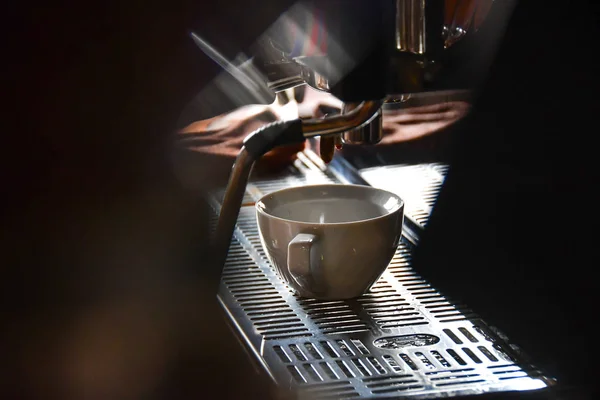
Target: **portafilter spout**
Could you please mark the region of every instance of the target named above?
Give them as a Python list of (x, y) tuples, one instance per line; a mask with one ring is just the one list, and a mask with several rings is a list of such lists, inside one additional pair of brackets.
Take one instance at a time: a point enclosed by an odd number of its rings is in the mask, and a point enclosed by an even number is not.
[(262, 156), (276, 147), (300, 143), (309, 138), (319, 136), (326, 136), (338, 134), (361, 127), (369, 123), (381, 110), (383, 100), (378, 101), (365, 101), (346, 113), (322, 119), (280, 121), (269, 124), (253, 132), (246, 138), (233, 166), (220, 210), (213, 246), (218, 258), (218, 265), (223, 266), (225, 262), (250, 175), (255, 162)]
[[(373, 115), (369, 121), (361, 126), (354, 129), (348, 130), (341, 135), (342, 141), (344, 144), (359, 145), (373, 145), (379, 143), (383, 137), (383, 129), (382, 108)], [(360, 105), (359, 104), (353, 103), (344, 103), (342, 110), (342, 114), (348, 113)]]

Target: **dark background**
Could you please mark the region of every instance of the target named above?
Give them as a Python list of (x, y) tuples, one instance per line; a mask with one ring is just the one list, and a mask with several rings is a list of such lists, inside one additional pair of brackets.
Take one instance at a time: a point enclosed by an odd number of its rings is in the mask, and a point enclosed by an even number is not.
[[(3, 38), (9, 39), (3, 59), (4, 111), (2, 157), (3, 206), (2, 251), (3, 341), (11, 350), (3, 365), (6, 387), (27, 387), (33, 385), (22, 353), (47, 332), (63, 329), (59, 322), (80, 314), (99, 301), (118, 298), (124, 293), (151, 291), (162, 283), (205, 279), (201, 266), (207, 263), (201, 226), (206, 227), (206, 210), (195, 196), (182, 190), (170, 169), (168, 139), (182, 108), (219, 70), (197, 50), (186, 34), (193, 26), (231, 56), (251, 43), (286, 6), (280, 1), (249, 2), (237, 0), (224, 2), (65, 2), (48, 5), (28, 4), (6, 9)], [(554, 2), (521, 0), (480, 99), (470, 117), (447, 133), (455, 136), (454, 164), (417, 256), (415, 268), (444, 291), (462, 299), (567, 383), (594, 385), (598, 347), (594, 342), (598, 284), (594, 277), (597, 266), (598, 178), (596, 139), (598, 132), (597, 5), (592, 2)], [(189, 317), (199, 323), (208, 321), (214, 294), (207, 290), (205, 296), (195, 299), (199, 316)], [(195, 382), (209, 388), (213, 380)], [(17, 385), (21, 376), (29, 385)]]
[(593, 277), (596, 260), (598, 180), (597, 149), (591, 144), (597, 132), (598, 90), (597, 63), (598, 13), (597, 4), (581, 2), (550, 2), (521, 1), (516, 8), (502, 45), (492, 66), (487, 80), (470, 116), (452, 129), (454, 137), (452, 167), (417, 254), (414, 266), (445, 292), (470, 304), (490, 323), (497, 326), (564, 384), (581, 384), (595, 386), (597, 348), (593, 345), (598, 283)]
[[(2, 35), (6, 43), (2, 58), (3, 105), (2, 130), (2, 209), (1, 250), (2, 342), (6, 350), (1, 362), (0, 397), (7, 398), (194, 398), (217, 392), (221, 398), (266, 397), (263, 384), (246, 365), (247, 360), (224, 325), (215, 300), (218, 271), (210, 270), (210, 255), (207, 250), (207, 207), (198, 196), (183, 189), (172, 172), (170, 139), (183, 108), (220, 70), (202, 54), (189, 38), (189, 30), (196, 29), (230, 57), (251, 43), (286, 7), (282, 2), (257, 5), (242, 1), (215, 2), (195, 1), (108, 1), (97, 2), (13, 3), (5, 9)], [(150, 378), (143, 374), (155, 349), (160, 372)], [(71, 377), (85, 367), (97, 369), (88, 383)], [(100, 324), (75, 340), (78, 325)], [(69, 359), (69, 352), (92, 363), (83, 366)]]

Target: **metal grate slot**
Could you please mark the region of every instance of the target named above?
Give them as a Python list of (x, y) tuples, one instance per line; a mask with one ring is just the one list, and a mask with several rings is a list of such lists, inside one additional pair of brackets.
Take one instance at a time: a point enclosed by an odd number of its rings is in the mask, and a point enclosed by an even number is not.
[(370, 379), (368, 378), (365, 379), (366, 385), (371, 391), (374, 394), (382, 394), (403, 391), (419, 389), (423, 388), (423, 385), (412, 375), (395, 375), (397, 376), (385, 377), (375, 377)]
[(376, 320), (385, 322), (386, 321), (394, 321), (398, 320), (402, 317), (408, 316), (419, 315), (419, 313), (415, 311), (415, 308), (409, 306), (409, 303), (399, 303), (385, 307), (379, 307), (374, 310), (369, 311), (369, 314)]
[(247, 286), (256, 283), (261, 282), (268, 282), (268, 278), (261, 276), (247, 276), (246, 274), (235, 277), (222, 276), (222, 281), (227, 284), (228, 287), (234, 287)]
[(347, 356), (354, 356), (355, 354), (355, 352), (348, 346), (344, 340), (336, 340), (335, 342), (340, 350)]
[(274, 321), (281, 320), (279, 321), (287, 320), (298, 316), (296, 314), (288, 310), (274, 310), (271, 312), (265, 313), (258, 315), (253, 316), (249, 319), (254, 322), (255, 325), (260, 325), (262, 321)]
[(434, 364), (421, 352), (416, 352), (415, 355), (420, 362), (424, 365), (426, 369), (434, 369), (436, 368)]
[(488, 369), (493, 370), (499, 370), (505, 368), (513, 368), (518, 366), (514, 364), (505, 364), (503, 365), (499, 365), (489, 366)]
[(363, 304), (363, 307), (370, 313), (374, 313), (381, 309), (387, 308), (391, 308), (400, 306), (401, 307), (410, 306), (410, 303), (406, 302), (402, 297), (398, 296), (392, 296), (381, 299), (375, 303), (372, 304), (370, 303)]
[(266, 335), (277, 333), (281, 334), (286, 333), (307, 331), (308, 330), (302, 327), (305, 326), (296, 319), (291, 322), (283, 321), (269, 321), (265, 323), (256, 323), (255, 326), (258, 331)]
[(380, 326), (384, 329), (398, 328), (403, 327), (411, 326), (426, 325), (430, 323), (428, 321), (424, 321), (425, 317), (415, 317), (413, 318), (407, 318), (403, 320), (406, 321), (416, 321), (414, 322), (397, 323), (389, 324), (383, 324)]
[(525, 372), (520, 369), (516, 369), (518, 370), (502, 371), (498, 371), (493, 373), (497, 375), (506, 374), (518, 373), (521, 374)]
[(456, 336), (450, 329), (443, 329), (443, 331), (454, 343), (459, 344), (463, 344), (463, 341)]
[(475, 368), (459, 368), (461, 369), (456, 369), (446, 370), (431, 372), (427, 372), (426, 375), (438, 375), (442, 374), (459, 373), (467, 372), (471, 371), (475, 371)]
[(296, 329), (288, 329), (276, 331), (271, 331), (267, 333), (264, 333), (265, 340), (275, 340), (288, 338), (295, 337), (310, 337), (313, 335), (307, 331), (309, 330), (305, 328), (298, 328)]
[(293, 379), (298, 383), (306, 383), (307, 381), (304, 377), (300, 372), (296, 366), (291, 365), (287, 367), (287, 368)]
[(424, 305), (424, 308), (431, 311), (428, 312), (433, 313), (435, 313), (435, 310), (441, 308), (446, 308), (450, 307), (452, 309), (458, 309), (456, 305), (453, 305), (449, 303), (444, 303), (446, 304), (432, 304)]
[[(456, 308), (452, 307), (453, 308), (444, 308), (431, 310), (430, 313), (434, 315), (437, 318), (443, 319), (449, 317), (453, 316), (462, 315), (462, 313), (458, 310)], [(448, 307), (444, 304), (438, 306), (442, 307)]]
[(314, 359), (320, 360), (324, 358), (323, 357), (322, 355), (319, 351), (312, 343), (308, 342), (304, 343), (304, 347), (310, 356)]
[(493, 355), (485, 346), (478, 346), (477, 348), (479, 349), (481, 353), (485, 355), (490, 361), (495, 362), (499, 361), (498, 358)]
[(323, 381), (323, 379), (315, 369), (312, 364), (304, 364), (303, 366), (309, 377), (314, 381)]
[(297, 316), (296, 314), (292, 313), (290, 308), (285, 304), (278, 303), (275, 307), (279, 307), (279, 310), (274, 310), (270, 308), (274, 306), (270, 302), (264, 305), (248, 307), (244, 309), (255, 318), (253, 321), (255, 329), (267, 339), (274, 339), (298, 335), (303, 336), (309, 335), (308, 330)]
[(436, 293), (432, 295), (423, 295), (417, 296), (414, 298), (421, 300), (427, 300), (439, 298), (441, 300), (445, 300), (445, 299), (441, 294), (437, 293)]
[(281, 305), (286, 305), (286, 302), (280, 299), (278, 295), (272, 296), (263, 296), (258, 298), (254, 298), (242, 300), (237, 301), (244, 307), (247, 305), (255, 306), (256, 305), (262, 305), (266, 307)]
[(334, 334), (355, 332), (368, 331), (367, 323), (362, 320), (350, 306), (344, 302), (332, 302), (318, 301), (306, 299), (302, 299), (298, 301), (312, 321), (321, 329), (323, 333), (330, 334)]
[[(410, 288), (409, 291), (414, 295), (419, 295), (419, 296), (427, 294), (436, 294), (436, 297), (438, 297), (437, 292), (435, 289), (423, 289), (420, 287), (418, 288)], [(422, 297), (417, 297), (420, 298)]]
[(358, 349), (361, 354), (365, 355), (369, 354), (369, 351), (362, 342), (358, 339), (351, 339), (351, 341), (356, 348)]
[(239, 270), (229, 270), (223, 271), (223, 277), (227, 283), (231, 279), (239, 278), (241, 280), (260, 277), (263, 273), (258, 269), (247, 268)]
[(447, 353), (459, 364), (462, 365), (466, 365), (467, 363), (459, 356), (457, 352), (452, 349), (447, 349)]
[(373, 368), (377, 373), (382, 374), (382, 375), (387, 373), (387, 371), (379, 361), (374, 357), (367, 357), (368, 362), (370, 363)]
[(513, 364), (509, 365), (491, 366), (488, 369), (492, 370), (494, 375), (501, 381), (505, 381), (515, 379), (525, 378), (529, 375), (525, 371), (518, 366)]
[(244, 304), (246, 302), (257, 300), (279, 299), (279, 293), (275, 290), (263, 289), (263, 292), (257, 292), (255, 288), (251, 291), (241, 292), (234, 293), (233, 292), (234, 296), (240, 304)]
[(282, 362), (286, 363), (290, 363), (292, 361), (281, 346), (274, 346), (274, 350), (277, 355), (278, 355)]
[(462, 348), (463, 352), (469, 356), (474, 362), (479, 364), (482, 363), (481, 359), (479, 359), (471, 349), (467, 348)]
[(520, 372), (522, 373), (518, 376), (514, 376), (502, 377), (498, 379), (502, 381), (503, 381), (515, 379), (519, 379), (529, 376), (524, 372)]
[(397, 392), (404, 392), (410, 390), (423, 389), (423, 385), (414, 384), (410, 384), (414, 382), (412, 380), (408, 380), (404, 382), (396, 382), (393, 388), (380, 389), (376, 389), (372, 390), (372, 394), (387, 394)]
[(431, 381), (444, 381), (461, 379), (477, 377), (481, 376), (478, 374), (464, 374), (462, 375), (457, 375), (438, 377), (430, 378)]
[(477, 383), (481, 383), (486, 381), (482, 379), (478, 379), (476, 380), (472, 380), (453, 382), (448, 382), (440, 383), (436, 384), (436, 386), (441, 387), (457, 385), (472, 384)]
[(393, 372), (398, 373), (403, 371), (401, 367), (391, 355), (383, 355), (383, 358), (392, 370)]
[(277, 324), (278, 325), (294, 323), (302, 321), (298, 318), (270, 318), (267, 320), (259, 321), (255, 322), (255, 326), (261, 326)]
[(354, 365), (359, 372), (364, 376), (371, 376), (372, 374), (371, 372), (361, 359), (355, 358), (351, 360)]
[(274, 287), (265, 279), (263, 280), (261, 279), (253, 282), (246, 282), (229, 284), (228, 286), (231, 292), (237, 297), (240, 293), (253, 292), (259, 290), (268, 290)]
[(424, 321), (425, 318), (413, 308), (406, 306), (409, 304), (402, 302), (397, 302), (395, 303), (384, 303), (385, 306), (367, 310), (367, 311), (373, 318), (381, 328), (390, 328), (403, 326), (418, 325), (418, 323), (414, 323), (411, 321)]
[(444, 367), (451, 367), (451, 365), (441, 354), (441, 353), (435, 350), (434, 350), (430, 352), (437, 361)]
[(402, 353), (398, 356), (413, 370), (418, 370), (418, 366), (414, 362), (407, 354)]
[(349, 380), (342, 380), (344, 381), (335, 382), (331, 382), (315, 385), (308, 385), (304, 388), (306, 392), (317, 392), (330, 389), (330, 388), (341, 387), (349, 388), (353, 388)]
[(325, 375), (331, 379), (336, 380), (334, 379), (339, 379), (339, 377), (332, 368), (327, 362), (323, 362), (319, 364), (319, 365), (321, 369), (325, 374)]
[(338, 360), (337, 359), (336, 364), (347, 378), (352, 378), (355, 376), (354, 374), (344, 360)]
[[(438, 299), (434, 300), (423, 300), (419, 302), (423, 305), (441, 304), (445, 305), (449, 305), (450, 303), (445, 299)], [(443, 322), (442, 320), (441, 322)], [(451, 322), (450, 320), (449, 322)]]
[(408, 326), (420, 325), (429, 323), (425, 319), (409, 302), (395, 291), (391, 293), (388, 291), (382, 292), (364, 296), (357, 300), (361, 304), (364, 309), (382, 329), (387, 329)]
[(459, 327), (458, 330), (469, 340), (473, 343), (477, 343), (479, 341), (464, 327)]
[(358, 394), (354, 387), (347, 381), (341, 381), (337, 382), (329, 382), (316, 385), (303, 387), (302, 392), (306, 395), (306, 399), (345, 399), (358, 397)]
[(340, 356), (339, 355), (329, 342), (325, 341), (321, 341), (320, 343), (323, 349), (330, 357), (334, 358), (338, 358)]
[(296, 344), (290, 344), (289, 347), (292, 353), (298, 361), (307, 361), (308, 359)]
[(248, 315), (253, 316), (260, 315), (258, 316), (263, 316), (278, 313), (286, 313), (291, 311), (290, 305), (285, 305), (266, 307), (261, 306), (257, 307), (245, 307), (244, 309)]

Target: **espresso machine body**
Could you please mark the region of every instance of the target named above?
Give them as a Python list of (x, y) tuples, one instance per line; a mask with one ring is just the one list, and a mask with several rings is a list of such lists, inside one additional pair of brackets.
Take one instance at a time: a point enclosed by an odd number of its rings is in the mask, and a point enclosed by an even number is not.
[[(394, 96), (447, 89), (453, 85), (457, 88), (471, 89), (478, 85), (471, 68), (475, 63), (490, 62), (489, 53), (497, 47), (515, 1), (496, 2), (490, 1), (473, 2), (453, 1), (397, 0), (364, 1), (360, 0), (331, 0), (327, 1), (302, 1), (297, 3), (272, 25), (254, 48), (254, 64), (263, 73), (271, 89), (278, 92), (288, 87), (306, 83), (316, 89), (329, 92), (345, 102), (384, 99), (396, 100)], [(463, 71), (471, 69), (471, 82), (455, 78)], [(463, 57), (465, 51), (475, 53)]]

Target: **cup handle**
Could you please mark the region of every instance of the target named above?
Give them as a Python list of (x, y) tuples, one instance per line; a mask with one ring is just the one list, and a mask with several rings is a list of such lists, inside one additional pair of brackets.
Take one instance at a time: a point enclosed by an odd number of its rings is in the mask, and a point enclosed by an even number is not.
[(318, 267), (313, 259), (315, 255), (315, 250), (318, 240), (317, 236), (310, 234), (300, 233), (288, 244), (288, 269), (290, 273), (299, 286), (311, 292), (315, 290), (315, 284), (314, 269)]

